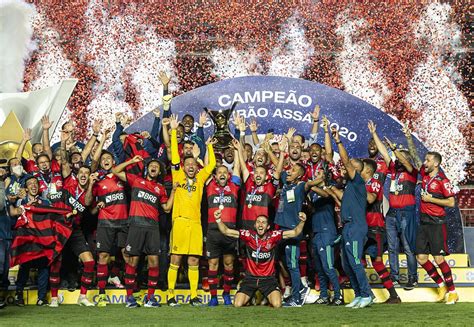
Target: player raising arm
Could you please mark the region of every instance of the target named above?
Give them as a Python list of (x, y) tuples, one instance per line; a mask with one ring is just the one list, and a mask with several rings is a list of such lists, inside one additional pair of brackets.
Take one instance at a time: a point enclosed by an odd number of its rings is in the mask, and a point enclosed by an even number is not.
[(246, 305), (254, 293), (259, 290), (267, 297), (271, 305), (275, 308), (281, 307), (281, 295), (275, 275), (275, 249), (279, 242), (285, 239), (297, 237), (302, 232), (306, 217), (305, 213), (301, 212), (299, 214), (300, 221), (294, 229), (285, 231), (277, 230), (269, 232), (270, 226), (267, 216), (259, 215), (255, 221), (254, 230), (248, 230), (244, 229), (238, 230), (232, 229), (226, 226), (222, 221), (222, 211), (219, 210), (214, 213), (215, 220), (221, 233), (228, 237), (238, 238), (245, 244), (246, 258), (246, 273), (239, 290), (236, 294), (234, 302), (234, 307), (241, 307)]

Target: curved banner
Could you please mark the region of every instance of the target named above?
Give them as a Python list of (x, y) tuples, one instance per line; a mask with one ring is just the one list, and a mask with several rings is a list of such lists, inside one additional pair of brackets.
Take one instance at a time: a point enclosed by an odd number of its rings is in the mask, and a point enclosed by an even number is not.
[[(171, 105), (172, 112), (178, 114), (181, 119), (186, 112), (193, 115), (196, 120), (205, 107), (214, 110), (230, 108), (235, 101), (239, 103), (234, 110), (246, 117), (247, 123), (254, 117), (259, 125), (259, 131), (262, 135), (272, 128), (277, 135), (285, 132), (291, 127), (295, 127), (300, 134), (309, 137), (312, 121), (311, 113), (317, 104), (321, 109), (320, 115), (326, 115), (332, 126), (336, 126), (339, 130), (341, 138), (351, 157), (368, 157), (368, 143), (371, 136), (367, 127), (368, 120), (373, 120), (377, 126), (377, 131), (380, 136), (386, 136), (398, 144), (406, 144), (406, 140), (401, 130), (402, 125), (394, 118), (368, 103), (343, 91), (321, 84), (301, 79), (272, 76), (250, 76), (224, 80), (195, 89), (173, 98)], [(458, 207), (454, 210), (448, 210), (448, 245), (451, 252), (456, 253), (464, 253), (464, 242), (462, 225)], [(127, 132), (150, 130), (155, 116), (150, 112), (128, 127)], [(427, 151), (426, 147), (414, 136), (415, 144), (422, 159)], [(212, 134), (214, 129), (210, 120), (205, 127), (206, 137)], [(322, 145), (324, 136), (321, 129), (318, 136), (318, 142)], [(231, 122), (231, 132), (235, 128)]]
[[(230, 108), (234, 102), (239, 102), (235, 110), (249, 119), (256, 118), (259, 125), (259, 132), (265, 134), (269, 129), (273, 129), (277, 135), (287, 131), (289, 127), (295, 127), (299, 133), (308, 138), (312, 123), (311, 113), (317, 104), (321, 107), (321, 115), (326, 115), (330, 121), (332, 126), (338, 127), (343, 141), (352, 157), (367, 157), (367, 147), (370, 136), (367, 126), (367, 121), (371, 119), (376, 123), (379, 135), (385, 135), (395, 142), (405, 144), (405, 138), (401, 130), (401, 124), (394, 118), (366, 102), (343, 91), (322, 84), (300, 79), (271, 76), (250, 76), (225, 80), (204, 86), (185, 93), (174, 98), (171, 105), (172, 111), (181, 117), (186, 113), (192, 114), (196, 119), (205, 107), (216, 110)], [(145, 130), (151, 130), (153, 118), (152, 114), (147, 114), (129, 127), (128, 131)], [(414, 137), (420, 155), (424, 154), (428, 150)], [(206, 136), (210, 135), (213, 131), (210, 121), (205, 127)], [(319, 133), (318, 141), (323, 141), (323, 134)]]

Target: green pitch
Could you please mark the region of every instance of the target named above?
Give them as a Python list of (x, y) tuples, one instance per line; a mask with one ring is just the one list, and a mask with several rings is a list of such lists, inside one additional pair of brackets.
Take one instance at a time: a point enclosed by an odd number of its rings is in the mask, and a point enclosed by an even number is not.
[(249, 326), (291, 326), (300, 325), (351, 326), (418, 326), (426, 325), (437, 326), (472, 326), (474, 319), (474, 303), (459, 303), (453, 306), (448, 306), (443, 304), (421, 303), (408, 303), (399, 305), (374, 305), (370, 308), (357, 310), (341, 307), (322, 307), (315, 305), (307, 305), (301, 308), (282, 308), (277, 310), (267, 307), (248, 307), (239, 309), (220, 306), (216, 308), (194, 308), (186, 305), (178, 308), (161, 307), (156, 309), (149, 308), (126, 309), (123, 305), (111, 305), (105, 308), (89, 308), (72, 305), (64, 305), (57, 309), (45, 307), (27, 306), (22, 308), (10, 306), (0, 311), (0, 326), (7, 326), (104, 326), (150, 326), (154, 325), (177, 326)]

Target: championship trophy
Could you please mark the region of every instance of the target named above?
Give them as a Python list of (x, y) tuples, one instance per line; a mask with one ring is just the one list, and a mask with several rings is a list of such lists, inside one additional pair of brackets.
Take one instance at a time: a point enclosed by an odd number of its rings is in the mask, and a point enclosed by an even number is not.
[(229, 120), (232, 115), (232, 113), (236, 106), (240, 102), (234, 102), (231, 108), (227, 109), (214, 110), (210, 110), (207, 108), (203, 108), (206, 112), (211, 118), (214, 124), (214, 133), (213, 137), (217, 139), (217, 142), (214, 146), (215, 150), (222, 151), (230, 147), (233, 137), (229, 129)]

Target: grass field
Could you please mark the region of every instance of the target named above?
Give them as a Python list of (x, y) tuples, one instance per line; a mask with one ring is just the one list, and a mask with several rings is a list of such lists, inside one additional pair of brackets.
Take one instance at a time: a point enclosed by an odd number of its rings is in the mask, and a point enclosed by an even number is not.
[(437, 326), (474, 326), (474, 303), (459, 303), (453, 306), (429, 303), (407, 303), (399, 305), (374, 305), (370, 308), (357, 310), (341, 307), (322, 307), (315, 305), (307, 305), (301, 308), (282, 308), (277, 310), (267, 307), (248, 307), (239, 309), (220, 306), (216, 308), (196, 308), (185, 305), (177, 308), (164, 307), (155, 309), (149, 308), (126, 309), (123, 305), (110, 305), (105, 308), (88, 308), (71, 305), (64, 305), (57, 309), (45, 307), (27, 306), (22, 308), (10, 306), (0, 311), (0, 326), (90, 326), (107, 326), (111, 325), (120, 326), (150, 326), (154, 325), (173, 326), (218, 326), (293, 326), (297, 325), (352, 326), (420, 326), (426, 325)]

